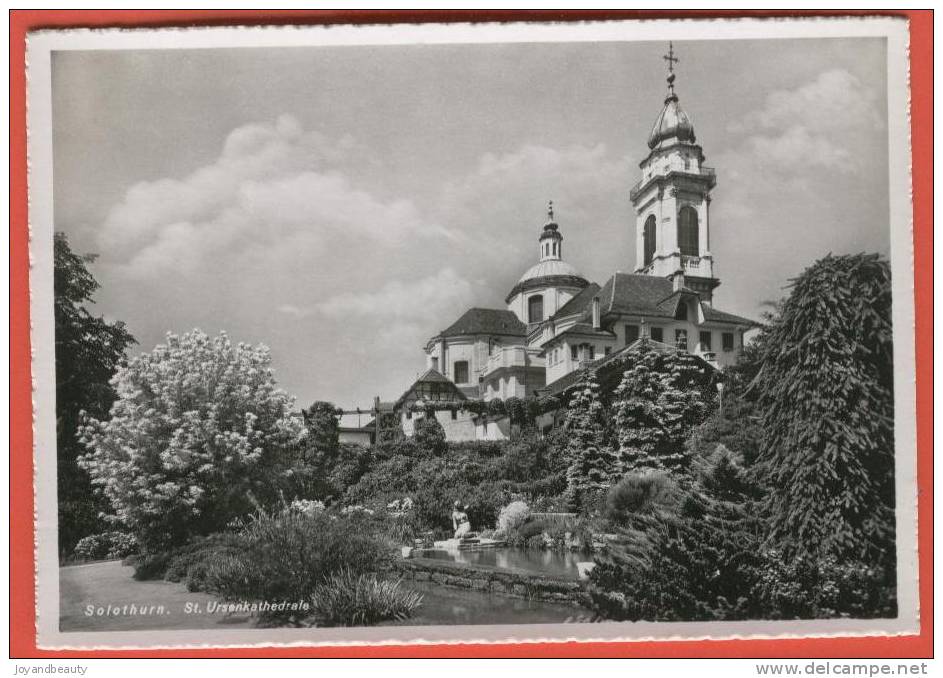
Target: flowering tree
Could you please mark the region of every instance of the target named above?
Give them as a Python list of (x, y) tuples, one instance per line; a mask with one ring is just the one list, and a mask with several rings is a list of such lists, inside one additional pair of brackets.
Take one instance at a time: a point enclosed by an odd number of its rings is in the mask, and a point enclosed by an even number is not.
[(169, 334), (166, 343), (131, 360), (111, 381), (118, 395), (107, 421), (88, 417), (80, 433), (88, 451), (79, 462), (92, 478), (93, 485), (110, 501), (118, 519), (136, 533), (146, 550), (156, 550), (184, 542), (188, 537), (221, 529), (230, 519), (273, 501), (292, 476), (291, 459), (305, 432), (301, 420), (291, 416), (292, 399), (277, 387), (271, 369), (268, 347), (233, 344), (224, 332), (213, 339), (197, 330), (180, 336)]

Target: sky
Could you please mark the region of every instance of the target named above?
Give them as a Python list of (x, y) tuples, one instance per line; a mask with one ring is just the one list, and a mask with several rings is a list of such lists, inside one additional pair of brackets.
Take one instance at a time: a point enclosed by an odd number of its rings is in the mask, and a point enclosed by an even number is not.
[[(552, 198), (567, 260), (600, 285), (615, 271), (633, 271), (635, 216), (628, 197), (647, 152), (646, 139), (665, 99), (665, 44), (658, 42), (322, 47), (55, 52), (53, 62), (54, 220), (77, 252), (99, 254), (90, 269), (101, 284), (92, 312), (124, 321), (139, 343), (135, 351), (149, 351), (169, 333), (226, 331), (234, 340), (270, 346), (277, 381), (304, 406), (317, 399), (355, 408), (398, 397), (424, 368), (423, 344), (472, 306), (502, 308), (506, 293), (538, 256), (537, 239)], [(885, 40), (859, 38), (677, 42), (676, 91), (718, 180), (711, 205), (711, 243), (715, 274), (722, 280), (713, 302), (720, 309), (758, 319), (765, 303), (786, 295), (788, 281), (825, 253), (889, 252)]]

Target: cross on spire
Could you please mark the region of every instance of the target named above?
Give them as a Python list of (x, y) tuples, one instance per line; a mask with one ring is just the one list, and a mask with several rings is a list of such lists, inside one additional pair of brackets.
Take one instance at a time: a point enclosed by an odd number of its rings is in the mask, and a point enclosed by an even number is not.
[(553, 221), (554, 218), (553, 201), (549, 199), (548, 204), (547, 212), (548, 216), (548, 223)]
[(667, 78), (668, 88), (668, 98), (666, 101), (675, 97), (673, 84), (675, 79), (674, 68), (673, 69), (675, 63), (679, 62), (678, 58), (674, 56), (673, 47), (673, 43), (669, 40), (669, 49), (668, 54), (662, 57), (668, 64), (668, 74)]
[(663, 55), (663, 59), (668, 62), (668, 68), (669, 74), (673, 73), (673, 67), (674, 63), (680, 62), (678, 58), (674, 56), (673, 47), (673, 43), (669, 40), (669, 51), (667, 55)]

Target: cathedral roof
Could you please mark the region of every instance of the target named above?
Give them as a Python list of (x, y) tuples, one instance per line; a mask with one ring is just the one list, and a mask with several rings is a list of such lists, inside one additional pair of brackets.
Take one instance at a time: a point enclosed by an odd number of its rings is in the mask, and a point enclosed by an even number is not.
[(676, 139), (683, 142), (694, 143), (696, 139), (693, 125), (690, 119), (680, 106), (677, 96), (673, 92), (666, 98), (664, 107), (656, 120), (648, 139), (648, 145), (650, 149), (655, 149), (664, 141)]
[(696, 141), (693, 125), (687, 115), (681, 107), (674, 89), (674, 83), (676, 76), (674, 72), (674, 64), (679, 61), (674, 55), (673, 45), (669, 42), (669, 53), (663, 57), (668, 63), (668, 74), (667, 78), (668, 90), (663, 109), (656, 120), (648, 139), (648, 147), (653, 150), (663, 142), (671, 140), (676, 140), (681, 142), (692, 143)]
[(519, 283), (523, 283), (532, 280), (554, 276), (569, 276), (582, 278), (582, 276), (575, 267), (564, 261), (556, 259), (551, 259), (539, 262), (528, 269), (520, 278)]
[(591, 283), (569, 300), (550, 318), (555, 319), (582, 312), (588, 308), (592, 300), (599, 292), (601, 288), (597, 283)]
[[(696, 292), (687, 288), (675, 291), (672, 282), (666, 278), (648, 275), (620, 273), (616, 272), (600, 289), (596, 284), (592, 284), (565, 304), (553, 317), (556, 318), (579, 313), (584, 317), (590, 317), (592, 299), (599, 295), (601, 315), (616, 314), (659, 318), (673, 318), (680, 298), (687, 295), (699, 298)], [(758, 325), (755, 321), (702, 304), (705, 320), (710, 322), (754, 326)]]
[(457, 320), (436, 336), (441, 338), (469, 335), (502, 335), (524, 337), (526, 333), (526, 327), (511, 310), (499, 309), (472, 308), (467, 311)]

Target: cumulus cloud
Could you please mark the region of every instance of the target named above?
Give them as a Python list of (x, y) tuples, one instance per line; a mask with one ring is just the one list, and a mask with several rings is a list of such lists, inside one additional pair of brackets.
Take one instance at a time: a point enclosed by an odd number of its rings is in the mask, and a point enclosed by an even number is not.
[(217, 159), (181, 179), (170, 178), (138, 183), (128, 190), (123, 201), (111, 210), (99, 234), (103, 251), (120, 263), (126, 276), (139, 279), (194, 270), (219, 257), (256, 257), (260, 248), (287, 242), (311, 255), (329, 250), (340, 239), (362, 238), (392, 246), (409, 237), (455, 239), (448, 230), (425, 220), (413, 203), (404, 199), (384, 200), (354, 183), (344, 170), (348, 163), (365, 160), (366, 153), (349, 136), (333, 141), (314, 131), (304, 131), (292, 116), (282, 116), (276, 122), (245, 125), (230, 133)]
[(877, 93), (867, 87), (857, 78), (844, 70), (835, 69), (820, 74), (815, 80), (792, 89), (770, 92), (761, 108), (746, 113), (741, 119), (731, 121), (728, 127), (743, 143), (727, 152), (727, 163), (746, 174), (762, 168), (762, 175), (788, 176), (792, 179), (808, 178), (802, 170), (818, 167), (848, 174), (858, 172), (869, 159), (859, 149), (858, 141), (863, 133), (868, 133), (883, 123), (877, 109)]

